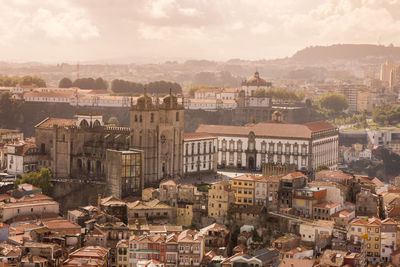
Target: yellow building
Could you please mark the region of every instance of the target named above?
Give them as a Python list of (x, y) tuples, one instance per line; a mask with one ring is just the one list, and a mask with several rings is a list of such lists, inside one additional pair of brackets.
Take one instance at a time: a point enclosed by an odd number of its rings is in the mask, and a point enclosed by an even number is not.
[(381, 249), (380, 244), (381, 246), (381, 221), (375, 217), (368, 220), (367, 228), (367, 232), (368, 236), (366, 240), (366, 249), (367, 255), (366, 255), (369, 262), (376, 262), (380, 260)]
[(129, 244), (128, 240), (124, 239), (123, 239), (119, 241), (116, 246), (116, 266), (119, 267), (129, 266)]
[(211, 185), (211, 187), (208, 192), (208, 216), (214, 218), (218, 220), (223, 220), (227, 215), (229, 209), (230, 203), (234, 203), (234, 195), (230, 183), (227, 181), (221, 181)]
[(177, 225), (188, 227), (192, 225), (193, 215), (193, 205), (191, 204), (182, 203), (178, 203), (177, 210)]
[(153, 187), (149, 187), (142, 190), (142, 200), (145, 201), (150, 201), (152, 198), (152, 193), (153, 193), (155, 189)]
[(248, 175), (242, 175), (231, 179), (231, 185), (233, 192), (234, 190), (235, 198), (235, 204), (240, 205), (254, 205), (254, 201), (255, 181), (261, 178), (260, 176)]

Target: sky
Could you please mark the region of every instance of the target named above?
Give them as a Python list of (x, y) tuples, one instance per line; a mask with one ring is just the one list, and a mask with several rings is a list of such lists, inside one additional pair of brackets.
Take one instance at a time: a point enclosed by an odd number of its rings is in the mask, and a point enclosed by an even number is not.
[(328, 45), (340, 43), (363, 43), (387, 45), (391, 43), (400, 46), (400, 0), (0, 0), (0, 61), (9, 61), (20, 62), (35, 61), (53, 63), (61, 62), (92, 61), (113, 62), (120, 60), (137, 60), (144, 59), (156, 62), (161, 62), (166, 59), (194, 59), (225, 60), (236, 58), (255, 60), (280, 58), (290, 56), (300, 49), (313, 45)]

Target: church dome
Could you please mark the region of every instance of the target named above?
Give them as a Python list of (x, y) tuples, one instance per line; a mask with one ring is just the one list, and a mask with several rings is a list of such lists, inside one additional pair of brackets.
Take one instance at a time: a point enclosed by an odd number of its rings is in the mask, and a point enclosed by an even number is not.
[(242, 85), (251, 86), (267, 86), (267, 82), (259, 76), (259, 72), (255, 72), (254, 76), (246, 81), (244, 81)]

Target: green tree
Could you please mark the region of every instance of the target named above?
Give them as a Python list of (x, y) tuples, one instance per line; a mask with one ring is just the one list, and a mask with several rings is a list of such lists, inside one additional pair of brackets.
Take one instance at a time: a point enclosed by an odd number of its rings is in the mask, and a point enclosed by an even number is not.
[(341, 94), (331, 92), (321, 95), (318, 101), (321, 107), (331, 112), (336, 113), (342, 112), (348, 108), (348, 102), (345, 96)]
[(119, 120), (115, 117), (110, 117), (108, 121), (108, 124), (111, 124), (117, 126), (119, 125)]
[(61, 88), (71, 88), (73, 84), (72, 82), (69, 78), (65, 77), (59, 81), (58, 87)]
[(327, 165), (323, 164), (322, 164), (318, 166), (316, 170), (316, 172), (318, 172), (322, 170), (329, 170), (329, 167)]
[(42, 189), (43, 194), (47, 195), (51, 195), (51, 194), (53, 190), (53, 184), (51, 183), (51, 179), (52, 175), (49, 169), (45, 168), (41, 168), (40, 172), (30, 172), (26, 174), (23, 174), (23, 176), (15, 181), (14, 186), (17, 188), (19, 184), (22, 184), (27, 183), (40, 188)]
[(21, 78), (20, 79), (19, 83), (22, 85), (37, 85), (39, 87), (46, 87), (46, 82), (41, 77), (35, 76), (25, 76)]
[(266, 93), (265, 89), (261, 88), (257, 88), (254, 92), (253, 90), (253, 96), (258, 97), (265, 97), (266, 95)]

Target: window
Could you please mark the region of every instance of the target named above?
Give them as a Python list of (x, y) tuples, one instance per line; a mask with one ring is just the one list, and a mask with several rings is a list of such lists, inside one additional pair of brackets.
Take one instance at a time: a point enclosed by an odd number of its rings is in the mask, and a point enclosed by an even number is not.
[(176, 121), (179, 121), (179, 112), (176, 112)]
[(155, 122), (154, 121), (154, 115), (155, 114), (151, 113), (150, 120), (151, 123)]

